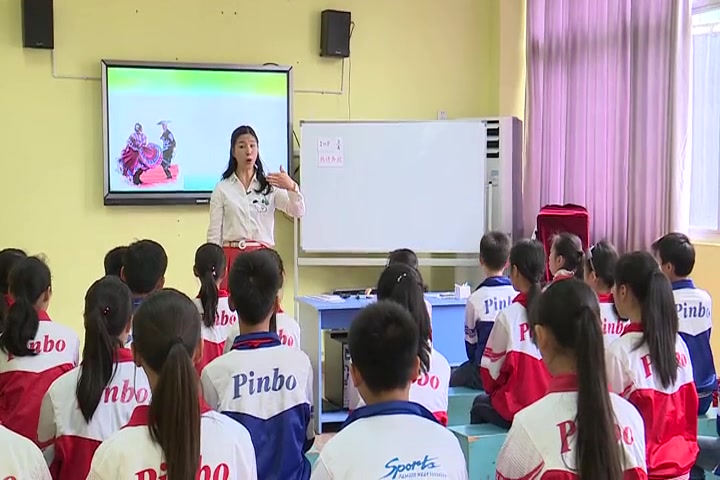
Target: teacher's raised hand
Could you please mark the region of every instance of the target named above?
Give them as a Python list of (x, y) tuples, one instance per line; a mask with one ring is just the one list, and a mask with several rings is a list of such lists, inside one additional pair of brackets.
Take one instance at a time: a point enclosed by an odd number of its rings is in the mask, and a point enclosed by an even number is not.
[(293, 191), (297, 188), (295, 183), (292, 179), (287, 173), (281, 165), (279, 173), (271, 173), (267, 174), (267, 179), (268, 183), (274, 187), (279, 188), (285, 190), (291, 190)]

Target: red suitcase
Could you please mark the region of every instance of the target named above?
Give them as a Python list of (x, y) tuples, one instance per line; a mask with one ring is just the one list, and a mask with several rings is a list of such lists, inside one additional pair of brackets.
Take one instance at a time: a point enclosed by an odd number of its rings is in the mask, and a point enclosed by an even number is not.
[[(549, 258), (553, 236), (558, 233), (567, 232), (575, 234), (581, 239), (583, 250), (589, 249), (589, 215), (586, 208), (578, 205), (570, 204), (563, 205), (547, 205), (542, 207), (537, 217), (537, 229), (536, 236), (538, 240), (542, 242), (546, 252), (546, 259)], [(551, 280), (551, 275), (548, 267), (546, 270), (546, 280)]]

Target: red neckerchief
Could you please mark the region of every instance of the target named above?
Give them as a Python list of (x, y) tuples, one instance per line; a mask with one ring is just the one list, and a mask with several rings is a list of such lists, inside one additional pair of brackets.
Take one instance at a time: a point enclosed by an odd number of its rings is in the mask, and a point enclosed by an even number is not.
[(612, 293), (605, 293), (603, 294), (598, 294), (598, 299), (599, 303), (603, 304), (610, 304), (614, 303), (614, 299)]
[(526, 308), (527, 308), (528, 298), (527, 294), (523, 292), (521, 292), (514, 298), (512, 302), (515, 303), (519, 303), (525, 307)]

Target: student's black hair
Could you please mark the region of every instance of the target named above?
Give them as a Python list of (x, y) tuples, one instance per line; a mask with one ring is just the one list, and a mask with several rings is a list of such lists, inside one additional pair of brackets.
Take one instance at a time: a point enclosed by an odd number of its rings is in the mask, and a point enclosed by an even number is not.
[(509, 262), (511, 267), (516, 267), (519, 274), (531, 284), (527, 296), (527, 310), (529, 314), (533, 309), (541, 292), (541, 288), (540, 283), (545, 273), (545, 252), (543, 246), (539, 241), (531, 239), (521, 239), (511, 248)]
[[(238, 166), (238, 162), (234, 155), (234, 148), (238, 138), (242, 135), (248, 134), (252, 136), (259, 145), (259, 140), (255, 131), (251, 126), (244, 125), (235, 129), (231, 134), (230, 147), (230, 155), (228, 164), (226, 169), (222, 175), (222, 179), (229, 179), (236, 171)], [(255, 191), (258, 193), (269, 194), (272, 188), (267, 179), (264, 170), (261, 159), (259, 152), (255, 164), (256, 174), (256, 178), (259, 184), (259, 188)]]
[(36, 353), (29, 348), (28, 342), (34, 339), (39, 326), (39, 318), (35, 305), (51, 286), (51, 275), (48, 266), (38, 257), (33, 256), (20, 260), (11, 271), (9, 288), (14, 300), (5, 319), (4, 330), (0, 338), (0, 349), (15, 356), (32, 356)]
[(133, 294), (140, 295), (145, 295), (150, 293), (156, 289), (160, 281), (165, 275), (168, 263), (167, 255), (163, 247), (155, 241), (147, 239), (134, 242), (128, 246), (123, 259), (123, 279), (130, 289)]
[[(281, 280), (280, 289), (282, 289), (284, 282), (284, 277), (285, 273), (284, 264), (280, 255), (276, 250), (272, 249), (267, 249), (268, 253), (272, 254), (272, 258), (276, 261), (281, 274)], [(277, 311), (275, 310), (272, 315), (270, 321), (270, 331), (276, 333), (277, 331)]]
[(416, 269), (402, 263), (395, 263), (386, 267), (379, 278), (377, 288), (377, 299), (394, 301), (408, 310), (418, 327), (419, 338), (418, 342), (418, 353), (421, 363), (421, 373), (429, 371), (432, 352), (430, 343), (431, 335), (431, 322), (424, 298), (423, 283)]
[(201, 341), (201, 319), (196, 306), (185, 294), (173, 289), (164, 289), (153, 293), (140, 305), (133, 318), (133, 348), (144, 364), (158, 374), (158, 380), (153, 390), (149, 410), (149, 430), (152, 438), (161, 448), (164, 455), (168, 480), (194, 479), (200, 463), (200, 392), (197, 375), (193, 362), (193, 357)]
[(278, 268), (274, 254), (266, 250), (262, 249), (238, 255), (230, 271), (228, 284), (230, 291), (230, 296), (237, 312), (239, 321), (249, 325), (258, 325), (274, 312), (277, 295), (282, 285), (282, 276)]
[(577, 398), (575, 463), (578, 478), (585, 480), (597, 480), (620, 479), (624, 470), (622, 450), (615, 435), (615, 416), (607, 386), (608, 382), (606, 373), (604, 343), (599, 306), (596, 295), (588, 285), (576, 279), (552, 283), (540, 297), (534, 314), (530, 318), (531, 325), (541, 325), (550, 331), (560, 349), (567, 352), (575, 359), (577, 376), (578, 393)]
[(209, 328), (214, 327), (219, 298), (219, 294), (217, 283), (224, 275), (226, 270), (226, 259), (223, 251), (221, 247), (212, 243), (206, 243), (198, 248), (195, 254), (194, 267), (194, 275), (200, 279), (201, 285), (199, 295), (203, 310), (202, 316), (204, 325)]
[(406, 248), (400, 248), (393, 251), (389, 253), (387, 260), (387, 265), (398, 263), (408, 265), (417, 270), (419, 267), (419, 262), (418, 258), (416, 254), (413, 250)]
[(123, 264), (123, 259), (128, 248), (127, 246), (117, 246), (107, 252), (104, 258), (104, 267), (105, 275), (112, 275), (120, 277)]
[(685, 234), (675, 232), (667, 234), (655, 241), (652, 245), (653, 252), (659, 257), (662, 264), (670, 263), (674, 268), (675, 275), (679, 277), (687, 277), (692, 273), (695, 262), (695, 249), (689, 238)]
[(616, 289), (623, 285), (630, 289), (641, 306), (641, 319), (643, 327), (643, 333), (642, 338), (634, 348), (638, 348), (647, 343), (652, 367), (658, 376), (663, 387), (667, 388), (676, 381), (678, 364), (675, 352), (675, 347), (679, 324), (671, 285), (669, 280), (662, 274), (656, 261), (649, 253), (640, 251), (622, 255), (617, 263), (615, 275)]
[(23, 250), (15, 248), (7, 248), (0, 251), (0, 333), (2, 330), (2, 326), (9, 308), (5, 297), (9, 292), (9, 279), (11, 270), (18, 262), (27, 257), (27, 255)]
[(553, 236), (552, 247), (558, 256), (562, 256), (564, 261), (562, 268), (569, 271), (573, 272), (575, 277), (579, 279), (583, 279), (583, 275), (584, 253), (581, 240), (577, 235), (567, 232), (563, 232)]
[(609, 289), (613, 287), (615, 283), (615, 277), (614, 279), (616, 265), (619, 258), (618, 252), (612, 244), (606, 240), (602, 240), (591, 247), (588, 251), (589, 253), (585, 257), (586, 267), (588, 272), (594, 272), (601, 281), (605, 287)]
[(348, 338), (348, 344), (353, 366), (358, 370), (369, 390), (376, 393), (405, 388), (417, 372), (415, 373), (419, 333), (416, 323), (406, 309), (391, 301), (380, 301), (362, 309), (351, 323)]
[(117, 366), (116, 359), (117, 349), (124, 347), (120, 336), (128, 329), (132, 316), (132, 299), (130, 290), (117, 276), (109, 275), (94, 282), (86, 293), (83, 318), (84, 318), (85, 337), (80, 374), (76, 388), (76, 395), (79, 408), (86, 422), (90, 422), (98, 406), (105, 388), (114, 376)]
[(503, 270), (507, 264), (511, 247), (511, 242), (509, 236), (503, 233), (496, 231), (492, 231), (483, 235), (480, 244), (479, 258), (487, 268), (497, 271)]

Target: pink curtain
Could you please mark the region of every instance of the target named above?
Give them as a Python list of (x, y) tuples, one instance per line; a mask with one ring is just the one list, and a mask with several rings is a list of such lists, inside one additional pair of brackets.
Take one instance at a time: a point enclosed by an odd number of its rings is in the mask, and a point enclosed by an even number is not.
[(687, 167), (689, 75), (691, 62), (691, 0), (527, 0), (527, 55), (526, 166), (524, 178), (524, 205), (526, 233), (535, 229), (535, 218), (540, 207), (546, 204), (576, 203), (587, 207), (591, 217), (591, 240), (608, 238), (621, 250), (647, 248), (654, 239), (672, 229), (685, 229), (687, 221), (689, 171)]

